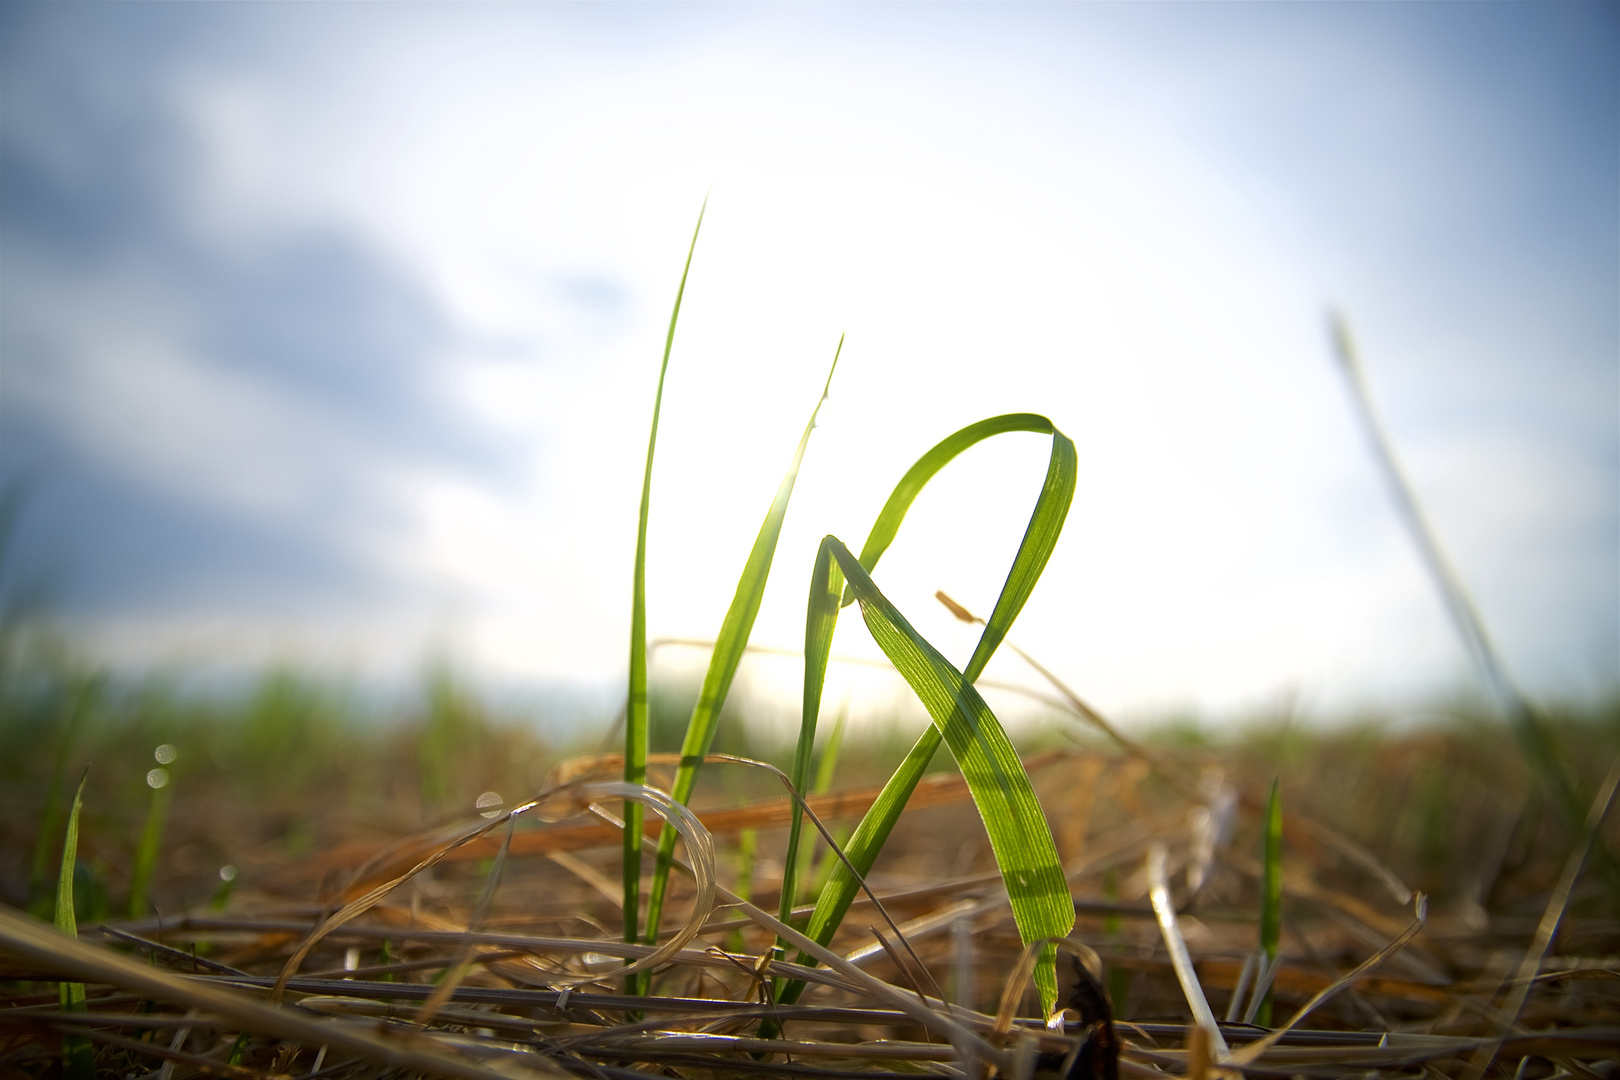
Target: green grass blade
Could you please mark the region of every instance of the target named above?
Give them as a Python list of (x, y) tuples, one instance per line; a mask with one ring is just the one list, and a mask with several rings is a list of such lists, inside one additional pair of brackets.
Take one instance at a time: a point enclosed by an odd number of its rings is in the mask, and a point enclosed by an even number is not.
[[(825, 383), (743, 569), (733, 599), (716, 638), (709, 667), (688, 724), (671, 795), (682, 804), (688, 800), (695, 785), (697, 774), (712, 744), (721, 711), (758, 614), (784, 520), (800, 468), (821, 407), (827, 396), (843, 343), (841, 338)], [(645, 941), (655, 944), (677, 833), (667, 824), (660, 836), (657, 860), (650, 889)], [(796, 781), (802, 791), (802, 779)]]
[[(811, 857), (814, 852), (813, 846), (800, 846), (794, 880), (797, 893), (795, 904), (801, 903), (817, 894), (837, 857), (830, 851), (825, 851), (813, 861)], [(811, 786), (811, 793), (819, 795), (830, 792), (848, 720), (848, 703), (840, 710), (831, 733), (816, 763), (815, 778)], [(841, 850), (850, 833), (849, 828), (833, 829), (833, 835)], [(813, 881), (805, 880), (814, 870)]]
[[(88, 776), (88, 767), (82, 777), (70, 809), (64, 840), (56, 895), (55, 926), (58, 931), (70, 937), (78, 936), (74, 900), (74, 870), (77, 859), (80, 814), (84, 790)], [(95, 1080), (95, 1065), (93, 1047), (84, 1036), (64, 1035), (62, 1039), (62, 1054), (65, 1071), (70, 1080)], [(60, 1006), (64, 1012), (82, 1012), (86, 1010), (86, 991), (83, 983), (64, 982), (59, 984)]]
[[(806, 619), (804, 683), (801, 727), (790, 774), (795, 791), (804, 792), (809, 772), (827, 666), (844, 584), (844, 576), (833, 557), (829, 546), (824, 542), (819, 548), (814, 566)], [(799, 858), (802, 830), (802, 808), (795, 802), (792, 813), (779, 902), (779, 920), (789, 925), (798, 889)]]
[(74, 687), (49, 784), (45, 806), (30, 865), (29, 892), (29, 912), (42, 920), (51, 914), (51, 898), (48, 883), (48, 863), (57, 833), (61, 801), (68, 761), (80, 729), (89, 712), (100, 685), (99, 679), (88, 679)]
[[(639, 511), (637, 541), (633, 578), (633, 604), (625, 733), (624, 780), (629, 784), (645, 783), (648, 736), (647, 653), (645, 594), (645, 564), (651, 481), (664, 385), (682, 300), (706, 206), (706, 197), (695, 227), (669, 323), (654, 403)], [(622, 866), (623, 882), (624, 940), (631, 944), (639, 939), (642, 814), (641, 804), (627, 801), (623, 805), (624, 831)]]
[(147, 782), (152, 789), (148, 812), (139, 841), (131, 873), (131, 881), (128, 900), (128, 916), (131, 920), (145, 917), (150, 886), (161, 849), (161, 843), (171, 791), (169, 786), (170, 776), (168, 770), (160, 768), (148, 772)]
[[(1056, 540), (1072, 500), (1077, 472), (1075, 446), (1044, 416), (1025, 413), (993, 417), (968, 426), (947, 437), (922, 456), (903, 477), (880, 512), (862, 549), (860, 563), (870, 573), (892, 542), (910, 506), (930, 478), (964, 450), (994, 435), (1019, 431), (1053, 435), (1053, 445), (1046, 482), (1009, 577), (966, 672), (970, 681), (975, 681), (1026, 600)], [(843, 604), (850, 604), (855, 597), (846, 592)]]
[(65, 835), (57, 886), (54, 919), (56, 929), (67, 936), (77, 937), (77, 930), (74, 903), (74, 869), (77, 858), (79, 823), (83, 792), (88, 778), (88, 767), (82, 777), (70, 809)]
[[(1260, 943), (1268, 964), (1275, 961), (1280, 941), (1282, 881), (1281, 855), (1282, 851), (1282, 814), (1278, 779), (1273, 781), (1268, 799), (1264, 820), (1263, 865), (1260, 929)], [(1261, 1027), (1269, 1027), (1271, 1023), (1272, 993), (1269, 985), (1255, 1018)]]
[[(830, 537), (825, 541), (847, 576), (870, 633), (924, 705), (960, 767), (985, 827), (1007, 891), (1021, 938), (1026, 944), (1043, 938), (1064, 936), (1074, 927), (1074, 906), (1050, 830), (1019, 756), (991, 710), (965, 676), (928, 643), (888, 601), (844, 545)], [(1055, 975), (1050, 954), (1035, 969), (1044, 1011), (1050, 1012), (1057, 995)]]
[[(896, 535), (908, 509), (928, 480), (959, 454), (979, 442), (996, 435), (1019, 431), (1052, 435), (1052, 447), (1046, 478), (1003, 589), (963, 677), (970, 684), (978, 677), (1023, 606), (1050, 557), (1070, 507), (1077, 476), (1077, 456), (1072, 442), (1045, 417), (1034, 414), (1007, 414), (969, 425), (936, 444), (909, 469), (883, 507), (864, 545), (859, 562), (866, 573), (873, 569)], [(938, 726), (930, 726), (921, 735), (850, 838), (845, 853), (857, 872), (868, 873), (944, 736)], [(854, 877), (842, 863), (836, 865), (820, 894), (805, 933), (823, 945), (831, 939), (859, 887)], [(781, 1001), (794, 1001), (804, 986), (797, 982), (784, 985)], [(810, 646), (807, 638), (807, 687), (813, 676), (819, 686), (825, 667), (812, 672)], [(852, 585), (844, 594), (845, 605), (857, 598)], [(818, 554), (816, 581), (820, 581), (821, 558)], [(1050, 971), (1050, 963), (1042, 963), (1040, 971)]]

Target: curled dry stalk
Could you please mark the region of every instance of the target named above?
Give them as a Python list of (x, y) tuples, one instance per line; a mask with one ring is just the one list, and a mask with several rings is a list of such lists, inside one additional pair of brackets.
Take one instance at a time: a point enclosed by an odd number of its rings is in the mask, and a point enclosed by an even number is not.
[[(621, 971), (620, 975), (646, 972), (666, 962), (697, 935), (713, 906), (716, 871), (716, 859), (712, 838), (688, 809), (660, 791), (638, 784), (600, 782), (570, 785), (550, 791), (488, 822), (472, 827), (450, 843), (439, 848), (404, 873), (376, 887), (332, 914), (305, 938), (283, 966), (269, 1000), (277, 1003), (305, 957), (323, 938), (371, 909), (397, 888), (442, 860), (452, 851), (470, 843), (519, 816), (530, 813), (553, 820), (599, 811), (598, 800), (612, 796), (648, 807), (677, 829), (689, 847), (699, 889), (691, 918), (669, 941)], [(559, 979), (578, 983), (599, 981), (596, 975)], [(547, 809), (561, 806), (560, 816), (552, 817)]]

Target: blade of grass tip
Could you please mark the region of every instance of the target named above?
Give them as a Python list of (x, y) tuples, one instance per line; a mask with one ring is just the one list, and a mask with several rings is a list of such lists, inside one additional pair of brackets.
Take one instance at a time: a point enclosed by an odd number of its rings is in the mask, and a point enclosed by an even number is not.
[[(799, 471), (821, 408), (827, 398), (844, 341), (841, 336), (825, 382), (741, 573), (732, 602), (719, 631), (700, 693), (689, 720), (671, 793), (677, 802), (687, 802), (695, 786), (697, 774), (713, 742), (721, 712), (759, 611), (783, 524)], [(656, 944), (676, 834), (668, 825), (660, 834), (657, 860), (649, 892), (645, 942)], [(806, 718), (813, 742), (815, 718)], [(787, 866), (793, 865), (796, 848), (789, 849)]]
[(1150, 898), (1176, 975), (1197, 1025), (1208, 1030), (1211, 1042), (1219, 1060), (1225, 1060), (1229, 1051), (1200, 984), (1179, 925), (1169, 891), (1166, 873), (1166, 849), (1162, 843), (1155, 843), (1150, 847), (1147, 858), (1147, 873), (1150, 886)]
[[(128, 917), (132, 920), (143, 917), (147, 912), (149, 888), (156, 869), (171, 792), (169, 771), (161, 766), (147, 772), (146, 782), (152, 790), (148, 811), (139, 841), (132, 869), (128, 905)], [(173, 762), (173, 747), (166, 744), (159, 747), (155, 755), (162, 764)]]
[[(82, 798), (88, 777), (88, 766), (82, 776), (72, 803), (65, 832), (56, 896), (54, 922), (57, 930), (68, 937), (78, 937), (74, 903), (74, 870), (77, 858), (80, 816)], [(94, 1050), (90, 1041), (82, 1035), (63, 1035), (61, 1053), (66, 1075), (72, 1080), (95, 1080)], [(59, 986), (60, 1009), (64, 1012), (87, 1012), (85, 984), (81, 982), (61, 982)]]
[(1392, 941), (1367, 960), (1320, 991), (1309, 1000), (1283, 1025), (1269, 1032), (1266, 1036), (1242, 1047), (1221, 1059), (1220, 1064), (1240, 1069), (1254, 1063), (1317, 1007), (1383, 963), (1408, 943), (1425, 926), (1427, 913), (1427, 897), (1421, 892), (1414, 895), (1414, 920)]
[(1587, 815), (1580, 838), (1567, 860), (1542, 916), (1531, 944), (1519, 966), (1512, 992), (1501, 1011), (1506, 1023), (1496, 1038), (1477, 1049), (1463, 1075), (1464, 1080), (1478, 1080), (1494, 1059), (1518, 1018), (1563, 916), (1577, 880), (1611, 806), (1620, 782), (1620, 757), (1612, 765)]
[[(58, 822), (68, 761), (79, 732), (100, 684), (100, 679), (86, 679), (78, 685), (71, 697), (56, 756), (39, 831), (37, 835), (30, 868), (29, 912), (43, 920), (51, 915), (51, 895), (48, 885), (48, 865), (58, 831)], [(4, 536), (6, 531), (0, 528), (0, 536)]]
[[(648, 733), (647, 661), (645, 571), (650, 493), (663, 390), (686, 283), (706, 207), (706, 195), (696, 223), (670, 319), (658, 379), (650, 428), (639, 511), (636, 552), (633, 575), (633, 602), (625, 730), (623, 782), (637, 786), (645, 782)], [(626, 824), (622, 853), (623, 911), (623, 938), (627, 944), (639, 941), (642, 811), (640, 804), (629, 800), (622, 807)]]
[[(1283, 829), (1280, 800), (1279, 779), (1274, 779), (1268, 798), (1264, 821), (1263, 870), (1259, 938), (1267, 965), (1275, 965), (1280, 940), (1282, 880), (1281, 854)], [(1255, 1015), (1259, 1026), (1271, 1027), (1272, 991), (1268, 986)]]
[[(963, 676), (967, 684), (976, 681), (1028, 597), (1052, 553), (1072, 501), (1078, 471), (1074, 444), (1046, 418), (1035, 414), (1008, 414), (969, 425), (936, 444), (908, 470), (882, 509), (862, 550), (859, 565), (869, 573), (892, 541), (911, 504), (928, 480), (960, 453), (980, 441), (999, 434), (1020, 431), (1051, 435), (1052, 448), (1043, 487), (996, 605)], [(850, 838), (846, 851), (851, 866), (862, 875), (869, 871), (942, 740), (942, 732), (934, 724), (925, 729)], [(821, 891), (806, 931), (821, 944), (830, 942), (857, 889), (856, 878), (842, 865), (835, 867)], [(784, 983), (779, 1000), (790, 1004), (803, 990), (802, 983)], [(806, 680), (825, 678), (825, 665), (812, 673), (807, 655)], [(843, 604), (853, 602), (854, 592), (846, 588)]]
[(1333, 311), (1327, 317), (1334, 353), (1345, 376), (1356, 416), (1386, 484), (1386, 488), (1424, 563), (1457, 632), (1483, 680), (1513, 724), (1526, 753), (1573, 833), (1579, 833), (1585, 809), (1567, 774), (1560, 765), (1551, 735), (1509, 676), (1466, 589), (1441, 548), (1402, 469), (1373, 406), (1349, 327), (1340, 313)]
[(1087, 947), (1061, 936), (1029, 942), (1024, 948), (1005, 980), (996, 1016), (990, 1031), (1003, 1038), (1010, 1032), (1017, 1012), (1018, 1003), (1025, 989), (1025, 982), (1034, 972), (1041, 953), (1048, 947), (1058, 949), (1074, 956), (1082, 962), (1095, 961), (1097, 956)]

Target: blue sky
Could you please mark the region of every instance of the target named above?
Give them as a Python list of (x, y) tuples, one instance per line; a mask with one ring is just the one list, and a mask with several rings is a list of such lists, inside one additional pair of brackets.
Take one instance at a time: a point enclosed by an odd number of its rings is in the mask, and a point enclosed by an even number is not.
[[(1013, 638), (1120, 715), (1416, 701), (1467, 683), (1467, 664), (1376, 480), (1327, 352), (1322, 313), (1336, 305), (1355, 327), (1372, 389), (1425, 505), (1517, 676), (1538, 695), (1604, 693), (1620, 682), (1620, 17), (1614, 5), (5, 6), (0, 17), (0, 464), (26, 497), (7, 587), (36, 587), (86, 651), (118, 666), (248, 667), (277, 660), (364, 678), (402, 678), (439, 650), (491, 684), (611, 688), (623, 670), (638, 477), (663, 330), (698, 203), (712, 193), (672, 367), (655, 489), (649, 588), (653, 635), (711, 637), (841, 332), (849, 343), (803, 473), (756, 639), (794, 648), (814, 543), (829, 531), (857, 545), (888, 488), (923, 449), (956, 427), (999, 411), (1047, 412), (1081, 449), (1081, 484), (1061, 548)], [(939, 587), (988, 610), (1041, 476), (1041, 445), (986, 446), (925, 496), (878, 577), (904, 612), (960, 661), (972, 642), (929, 598)], [(759, 662), (749, 677), (759, 699), (794, 695), (792, 664)], [(894, 686), (853, 674), (842, 692), (889, 704)], [(872, 655), (853, 624), (837, 650)]]

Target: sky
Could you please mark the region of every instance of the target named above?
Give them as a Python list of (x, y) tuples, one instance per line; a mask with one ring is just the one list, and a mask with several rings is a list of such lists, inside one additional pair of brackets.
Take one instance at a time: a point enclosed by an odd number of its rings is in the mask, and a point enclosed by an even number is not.
[[(6, 5), (0, 9), (0, 476), (20, 509), (0, 578), (9, 602), (44, 612), (87, 656), (121, 671), (243, 672), (274, 664), (372, 682), (411, 682), (435, 656), (486, 687), (573, 694), (585, 723), (623, 699), (637, 505), (659, 359), (697, 210), (708, 199), (670, 362), (652, 491), (647, 604), (653, 638), (711, 639), (841, 338), (844, 350), (800, 476), (753, 641), (788, 652), (801, 647), (808, 571), (824, 534), (857, 548), (893, 484), (927, 447), (963, 425), (1006, 411), (1045, 413), (1078, 446), (1078, 491), (1058, 551), (1010, 637), (1099, 707), (1121, 718), (1414, 706), (1471, 685), (1469, 663), (1376, 474), (1327, 342), (1326, 312), (1340, 310), (1353, 330), (1372, 395), (1427, 514), (1517, 681), (1541, 698), (1588, 698), (1620, 687), (1620, 6), (1507, 4), (1363, 5)], [(983, 615), (992, 607), (1040, 485), (1049, 442), (1020, 434), (975, 447), (930, 484), (875, 576), (888, 597), (957, 664), (974, 641), (931, 597), (940, 588)], [(764, 716), (797, 700), (799, 664), (763, 657), (745, 664), (741, 697)], [(827, 700), (877, 712), (906, 706), (895, 676), (844, 663)], [(880, 655), (855, 617), (842, 622), (834, 653), (868, 661)], [(668, 678), (702, 668), (701, 649), (665, 644), (653, 662)], [(1038, 688), (1034, 673), (1000, 656), (986, 678)]]

